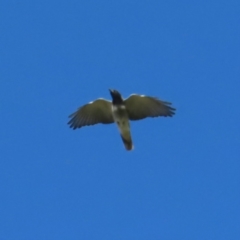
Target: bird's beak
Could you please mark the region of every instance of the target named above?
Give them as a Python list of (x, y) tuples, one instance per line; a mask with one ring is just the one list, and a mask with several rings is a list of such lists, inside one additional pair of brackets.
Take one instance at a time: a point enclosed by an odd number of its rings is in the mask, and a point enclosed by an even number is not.
[(109, 90), (112, 95), (113, 91), (112, 88), (111, 90), (110, 88)]

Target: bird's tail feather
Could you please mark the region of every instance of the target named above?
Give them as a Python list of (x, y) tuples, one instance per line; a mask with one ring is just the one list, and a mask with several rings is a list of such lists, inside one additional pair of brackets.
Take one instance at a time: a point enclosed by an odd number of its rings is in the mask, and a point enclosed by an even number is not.
[(129, 151), (134, 149), (133, 143), (131, 137), (131, 135), (129, 134), (126, 136), (121, 135), (122, 140), (127, 151), (128, 150)]

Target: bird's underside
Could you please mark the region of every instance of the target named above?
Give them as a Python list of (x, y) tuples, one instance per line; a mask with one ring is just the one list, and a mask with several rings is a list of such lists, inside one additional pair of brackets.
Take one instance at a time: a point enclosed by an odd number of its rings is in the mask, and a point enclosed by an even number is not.
[[(172, 117), (175, 113), (176, 109), (172, 107), (170, 102), (162, 101), (157, 98), (148, 96), (133, 94), (124, 100), (119, 92), (115, 90), (110, 90), (112, 96), (113, 102), (101, 98), (89, 103), (82, 106), (77, 111), (73, 113), (69, 116), (70, 120), (68, 123), (71, 128), (75, 129), (100, 123), (105, 124), (116, 123), (120, 131), (121, 137), (125, 146), (126, 150), (132, 150), (133, 146), (131, 137), (129, 121), (132, 121), (144, 119), (148, 117)], [(120, 124), (120, 118), (122, 122)]]

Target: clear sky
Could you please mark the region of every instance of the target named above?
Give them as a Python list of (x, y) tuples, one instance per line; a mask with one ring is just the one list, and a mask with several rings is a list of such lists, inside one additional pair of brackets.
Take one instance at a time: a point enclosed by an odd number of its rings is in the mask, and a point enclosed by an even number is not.
[[(180, 239), (199, 240), (207, 239), (230, 240), (240, 239), (240, 94), (240, 0), (166, 1), (139, 1), (125, 0), (121, 1), (61, 0), (22, 1), (4, 0), (0, 4), (0, 218), (0, 240), (66, 240), (89, 239), (93, 240), (150, 239), (176, 240)], [(98, 125), (82, 128), (74, 131), (67, 126), (68, 116), (80, 106), (100, 97), (110, 99), (109, 88), (117, 89), (125, 98), (133, 93), (145, 94), (172, 102), (177, 111), (173, 118), (157, 118), (131, 122), (131, 128), (135, 149), (131, 153), (125, 150), (117, 129), (116, 125)]]

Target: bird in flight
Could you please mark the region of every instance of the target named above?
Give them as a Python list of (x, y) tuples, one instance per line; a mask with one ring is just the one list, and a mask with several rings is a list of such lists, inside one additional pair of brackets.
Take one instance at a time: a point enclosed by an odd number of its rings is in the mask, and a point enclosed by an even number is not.
[(130, 95), (127, 99), (123, 99), (121, 95), (117, 90), (109, 89), (112, 98), (112, 102), (102, 98), (98, 99), (82, 106), (75, 112), (68, 117), (71, 118), (69, 122), (70, 128), (76, 129), (85, 126), (94, 125), (100, 123), (105, 124), (116, 123), (126, 150), (133, 150), (134, 147), (131, 136), (129, 119), (130, 121), (139, 120), (149, 117), (157, 117), (161, 116), (168, 117), (172, 117), (175, 113), (176, 108), (171, 107), (171, 102), (162, 101), (155, 97), (134, 94)]

